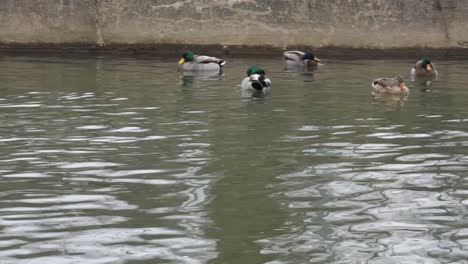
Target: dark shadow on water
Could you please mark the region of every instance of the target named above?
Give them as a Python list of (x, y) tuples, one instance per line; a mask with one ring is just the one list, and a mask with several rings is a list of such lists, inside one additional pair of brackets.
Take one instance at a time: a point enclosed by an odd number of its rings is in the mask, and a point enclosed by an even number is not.
[(438, 81), (438, 79), (436, 78), (425, 78), (418, 77), (414, 78), (411, 78), (414, 84), (414, 86), (413, 90), (418, 90), (422, 92), (427, 92), (432, 90), (432, 85), (435, 84), (433, 83)]
[(296, 76), (300, 76), (303, 77), (303, 81), (306, 82), (310, 82), (314, 81), (314, 76), (315, 72), (319, 70), (320, 66), (308, 66), (310, 67), (298, 66), (286, 65), (284, 69), (285, 72), (290, 73)]
[(293, 65), (285, 64), (285, 70), (288, 71), (305, 72), (310, 72), (315, 71), (324, 66), (323, 65), (323, 64), (318, 65), (314, 66), (295, 65)]
[(271, 91), (265, 91), (250, 90), (246, 90), (241, 88), (241, 97), (250, 98), (251, 98), (255, 101), (263, 101), (269, 97), (271, 93)]
[(303, 71), (304, 82), (310, 82), (314, 81), (314, 71), (305, 71), (304, 73)]

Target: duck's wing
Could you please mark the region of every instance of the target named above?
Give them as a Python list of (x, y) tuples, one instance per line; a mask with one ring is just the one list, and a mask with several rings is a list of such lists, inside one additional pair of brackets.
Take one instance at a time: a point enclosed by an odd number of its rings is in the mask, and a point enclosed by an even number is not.
[(434, 80), (438, 80), (439, 76), (439, 73), (436, 67), (432, 62), (431, 65), (434, 75), (433, 74)]
[(198, 63), (216, 63), (220, 64), (220, 63), (224, 62), (224, 60), (214, 57), (202, 55), (195, 57), (195, 62)]
[(284, 54), (294, 54), (298, 56), (302, 56), (305, 55), (305, 52), (299, 51), (285, 51)]
[(253, 88), (251, 86), (251, 82), (250, 77), (248, 77), (244, 78), (241, 82), (241, 85), (242, 89), (249, 89)]
[(382, 87), (389, 87), (394, 86), (399, 84), (397, 80), (393, 78), (381, 78), (374, 80), (373, 85), (378, 85)]
[(422, 60), (418, 61), (417, 61), (414, 67), (416, 69), (423, 69), (422, 64)]
[(300, 61), (302, 57), (303, 57), (305, 53), (301, 51), (286, 51), (284, 52), (283, 53), (283, 57), (285, 60)]

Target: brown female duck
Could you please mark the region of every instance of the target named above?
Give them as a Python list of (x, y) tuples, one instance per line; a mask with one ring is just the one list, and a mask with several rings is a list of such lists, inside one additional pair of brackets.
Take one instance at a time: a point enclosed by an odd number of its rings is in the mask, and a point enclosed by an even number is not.
[(397, 76), (393, 78), (381, 78), (377, 79), (372, 82), (373, 92), (373, 94), (386, 94), (401, 95), (405, 95), (409, 94), (410, 90), (409, 89), (405, 84), (402, 77), (401, 76)]

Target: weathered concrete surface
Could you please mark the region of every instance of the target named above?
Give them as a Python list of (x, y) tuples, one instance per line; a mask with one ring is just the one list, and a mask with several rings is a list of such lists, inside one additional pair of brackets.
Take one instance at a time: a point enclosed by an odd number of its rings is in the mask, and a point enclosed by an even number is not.
[(0, 0), (0, 42), (7, 43), (75, 43), (79, 42), (86, 43), (94, 43), (96, 40), (95, 14), (96, 6), (93, 0)]
[(78, 0), (1, 0), (0, 5), (0, 43), (77, 43), (100, 44), (157, 44), (269, 46), (281, 48), (293, 46), (375, 48), (426, 47), (439, 48), (468, 47), (468, 0), (271, 0)]

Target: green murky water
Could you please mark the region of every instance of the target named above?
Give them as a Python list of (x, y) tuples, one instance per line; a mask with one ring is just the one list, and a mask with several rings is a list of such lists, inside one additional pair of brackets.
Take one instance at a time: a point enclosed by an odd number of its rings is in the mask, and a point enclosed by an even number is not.
[[(468, 202), (468, 93), (468, 62), (437, 62), (441, 78), (427, 87), (409, 80), (408, 75), (413, 61), (323, 61), (326, 65), (313, 72), (286, 71), (278, 58), (257, 61), (229, 59), (222, 75), (181, 76), (176, 69), (176, 59), (99, 57), (71, 58), (37, 57), (0, 57), (0, 263), (11, 263), (364, 263), (465, 263), (468, 256), (468, 225), (466, 209)], [(412, 92), (408, 98), (392, 97), (373, 99), (370, 84), (374, 78), (391, 76), (403, 74)], [(239, 85), (247, 67), (254, 64), (264, 67), (273, 83), (272, 91), (267, 97), (241, 92)]]

